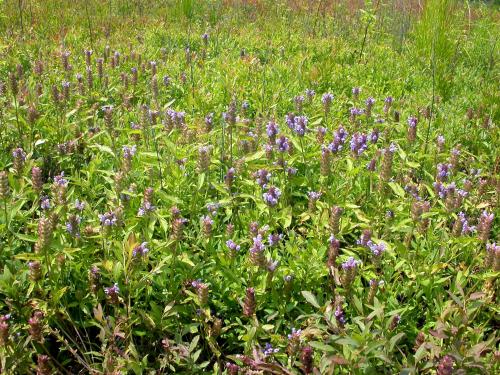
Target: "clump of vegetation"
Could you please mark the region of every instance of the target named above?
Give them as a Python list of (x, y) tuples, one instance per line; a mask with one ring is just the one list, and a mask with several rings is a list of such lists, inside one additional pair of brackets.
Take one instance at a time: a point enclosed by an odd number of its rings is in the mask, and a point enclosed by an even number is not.
[(80, 1), (49, 1), (3, 1), (0, 73), (0, 357), (0, 370), (6, 373), (86, 373), (365, 374), (483, 374), (499, 372), (498, 301), (500, 262), (499, 204), (500, 200), (497, 62), (498, 6), (438, 0), (424, 2), (353, 2), (251, 1), (234, 2)]

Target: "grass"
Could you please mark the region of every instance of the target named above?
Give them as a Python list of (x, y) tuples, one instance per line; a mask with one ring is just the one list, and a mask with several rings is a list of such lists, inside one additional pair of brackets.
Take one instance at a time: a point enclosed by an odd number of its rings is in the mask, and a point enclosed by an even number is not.
[[(431, 0), (426, 2), (260, 1), (44, 1), (2, 1), (1, 6), (0, 83), (0, 266), (0, 368), (7, 373), (291, 373), (401, 374), (498, 373), (499, 176), (498, 87), (498, 6), (492, 3)], [(325, 92), (334, 94), (331, 104), (324, 104)]]

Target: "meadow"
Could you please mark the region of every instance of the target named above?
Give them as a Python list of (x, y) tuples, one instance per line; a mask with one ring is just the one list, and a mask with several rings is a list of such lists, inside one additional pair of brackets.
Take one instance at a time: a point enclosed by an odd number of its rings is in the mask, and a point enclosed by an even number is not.
[(190, 0), (168, 1), (2, 0), (0, 10), (0, 374), (436, 374), (494, 374), (500, 372), (500, 224), (500, 103), (498, 53), (500, 8), (497, 2), (438, 0), (309, 1), (303, 0)]

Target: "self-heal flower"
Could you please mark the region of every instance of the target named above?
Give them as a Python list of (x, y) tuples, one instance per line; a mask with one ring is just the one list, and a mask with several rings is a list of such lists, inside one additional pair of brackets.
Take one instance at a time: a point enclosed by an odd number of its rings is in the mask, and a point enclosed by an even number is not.
[(272, 207), (276, 206), (281, 195), (281, 192), (279, 188), (272, 186), (268, 187), (268, 191), (263, 194), (263, 198), (265, 202), (268, 206)]
[(133, 251), (132, 253), (133, 257), (142, 257), (146, 256), (149, 251), (147, 242), (142, 242), (142, 243), (134, 247)]
[(271, 174), (265, 169), (259, 169), (258, 171), (253, 174), (255, 175), (253, 175), (256, 180), (257, 184), (258, 184), (263, 188), (265, 188), (269, 182), (271, 178)]
[(110, 287), (106, 287), (105, 286), (104, 291), (111, 303), (116, 304), (119, 302), (119, 298), (120, 290), (117, 283), (114, 283), (114, 285)]
[(241, 247), (232, 240), (227, 240), (226, 243), (226, 247), (227, 245), (228, 249), (235, 252), (240, 250)]
[(307, 130), (308, 118), (305, 116), (296, 116), (294, 120), (294, 126), (293, 130), (294, 130), (296, 134), (302, 137), (304, 136)]
[(64, 187), (68, 185), (68, 181), (64, 176), (64, 171), (62, 171), (58, 176), (57, 174), (54, 178), (54, 182), (58, 185), (61, 186), (65, 186)]
[(266, 343), (264, 350), (263, 348), (263, 353), (266, 357), (279, 352), (279, 348), (273, 348), (271, 344), (270, 343)]
[(278, 133), (279, 132), (279, 128), (275, 121), (271, 121), (267, 123), (266, 132), (270, 140), (273, 141)]
[(369, 241), (367, 244), (371, 251), (374, 256), (378, 257), (384, 253), (386, 249), (386, 245), (383, 243), (381, 243), (377, 244), (372, 241)]
[(271, 233), (273, 234), (269, 234), (268, 239), (269, 246), (272, 246), (270, 247), (277, 245), (283, 238), (283, 234)]
[(106, 227), (109, 227), (117, 225), (117, 218), (114, 212), (110, 211), (108, 212), (103, 214), (99, 214), (98, 216), (101, 224), (102, 225)]
[(367, 148), (367, 135), (363, 133), (354, 133), (351, 139), (350, 144), (351, 150), (355, 156), (356, 157), (360, 156)]
[(86, 205), (87, 204), (83, 201), (79, 201), (81, 200), (76, 199), (74, 205), (75, 209), (81, 212), (82, 211), (83, 211)]
[(43, 210), (49, 210), (51, 208), (50, 199), (47, 197), (43, 197), (41, 200), (41, 201), (40, 205)]
[(276, 139), (276, 146), (278, 147), (278, 151), (282, 153), (288, 152), (290, 149), (289, 139), (285, 136), (283, 135)]

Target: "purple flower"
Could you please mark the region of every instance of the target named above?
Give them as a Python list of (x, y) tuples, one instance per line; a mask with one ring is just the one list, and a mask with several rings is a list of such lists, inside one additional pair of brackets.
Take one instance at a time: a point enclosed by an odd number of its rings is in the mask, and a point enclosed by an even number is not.
[(294, 130), (297, 135), (301, 136), (301, 137), (305, 135), (305, 133), (307, 130), (308, 118), (305, 116), (296, 116), (294, 120)]
[(278, 151), (284, 153), (284, 152), (288, 152), (290, 149), (289, 139), (286, 136), (282, 135), (276, 140), (276, 144), (278, 148)]
[(367, 107), (371, 108), (375, 102), (376, 100), (372, 97), (370, 97), (366, 99), (365, 103)]
[(328, 112), (330, 108), (331, 104), (334, 99), (334, 98), (333, 94), (329, 93), (326, 93), (322, 95), (322, 99), (321, 100), (324, 108), (326, 112)]
[(283, 238), (283, 234), (279, 234), (275, 233), (276, 234), (269, 234), (268, 239), (269, 246), (272, 246), (270, 247), (277, 245)]
[(226, 245), (230, 250), (235, 251), (239, 251), (241, 247), (232, 240), (231, 239), (226, 241)]
[(277, 187), (271, 186), (267, 189), (269, 190), (263, 194), (263, 198), (265, 202), (268, 206), (272, 207), (276, 206), (281, 195), (281, 191)]
[(437, 138), (437, 143), (440, 148), (444, 146), (445, 141), (445, 137), (443, 135), (439, 135)]
[(352, 89), (352, 93), (355, 97), (359, 96), (360, 92), (361, 92), (361, 88), (359, 87), (353, 87)]
[(130, 147), (125, 145), (125, 146), (122, 147), (123, 157), (126, 159), (131, 160), (134, 155), (135, 155), (137, 148), (136, 144)]
[(309, 101), (312, 101), (313, 97), (314, 99), (315, 94), (316, 94), (314, 90), (310, 89), (306, 89), (305, 92), (306, 95)]
[(320, 192), (316, 192), (312, 191), (308, 193), (309, 200), (310, 199), (314, 201), (317, 201), (322, 195), (322, 193)]
[(41, 200), (41, 201), (40, 205), (43, 210), (49, 210), (51, 208), (50, 199), (47, 197), (43, 197)]
[(374, 256), (380, 256), (386, 249), (386, 245), (383, 243), (381, 243), (377, 244), (369, 240), (367, 244)]
[(261, 253), (264, 251), (265, 247), (265, 246), (262, 240), (262, 236), (263, 235), (259, 234), (257, 236), (253, 238), (253, 244), (249, 251), (252, 253)]
[(212, 129), (213, 127), (213, 120), (214, 114), (212, 113), (210, 113), (205, 116), (205, 124), (208, 129)]
[(451, 173), (452, 165), (450, 164), (439, 163), (437, 166), (437, 174), (438, 180), (443, 181), (444, 181), (449, 177)]
[(393, 97), (391, 96), (389, 96), (385, 98), (384, 103), (389, 105), (393, 103)]
[(279, 348), (273, 348), (271, 344), (270, 343), (266, 343), (264, 350), (263, 348), (263, 353), (266, 357), (279, 352)]
[(64, 171), (62, 171), (60, 175), (56, 175), (54, 178), (54, 181), (57, 185), (62, 186), (67, 186), (69, 181), (64, 178)]
[(301, 333), (302, 335), (302, 330), (300, 329), (291, 328), (291, 333), (287, 336), (289, 340), (296, 340), (300, 339)]
[(140, 124), (139, 124), (132, 122), (130, 124), (130, 128), (133, 130), (140, 130), (141, 128)]
[(286, 170), (287, 175), (289, 176), (293, 176), (297, 173), (297, 169), (292, 167), (288, 167)]
[(367, 148), (367, 136), (366, 134), (357, 132), (357, 133), (353, 134), (353, 135), (350, 142), (351, 151), (353, 152), (355, 156), (360, 156)]
[(342, 263), (342, 269), (347, 270), (352, 269), (356, 269), (361, 263), (361, 262), (356, 260), (352, 257), (349, 257), (348, 260)]
[(271, 178), (271, 174), (265, 169), (259, 169), (258, 171), (254, 173), (254, 178), (256, 178), (256, 182), (263, 188), (265, 188), (270, 180)]
[(344, 312), (341, 305), (338, 305), (334, 313), (336, 319), (339, 325), (341, 326), (345, 325), (346, 321), (345, 313)]
[(83, 201), (78, 201), (80, 200), (76, 199), (74, 205), (75, 209), (76, 209), (81, 212), (82, 211), (83, 211), (86, 205), (87, 204)]
[(21, 161), (25, 161), (26, 159), (26, 154), (22, 148), (15, 148), (12, 152), (12, 154), (13, 158), (21, 160)]
[(105, 294), (111, 297), (116, 296), (117, 298), (118, 294), (119, 296), (120, 290), (117, 283), (113, 283), (115, 284), (111, 287), (105, 287), (104, 290)]
[(375, 144), (378, 141), (379, 137), (379, 131), (376, 129), (375, 128), (369, 136), (369, 139), (371, 143)]
[(147, 242), (143, 242), (139, 245), (135, 246), (132, 253), (133, 257), (142, 256), (146, 256), (149, 251), (148, 247), (147, 249), (148, 244)]
[(220, 204), (218, 203), (207, 203), (206, 208), (208, 212), (211, 216), (216, 216), (217, 212), (220, 207)]
[(108, 227), (113, 226), (115, 226), (117, 223), (117, 218), (114, 212), (111, 211), (106, 213), (98, 215), (101, 225)]
[(275, 121), (270, 121), (267, 125), (266, 131), (269, 138), (273, 138), (274, 137), (278, 134), (279, 130), (279, 128)]
[(408, 124), (410, 128), (416, 128), (416, 127), (418, 123), (418, 119), (416, 117), (412, 116), (410, 116), (407, 121), (408, 121)]

